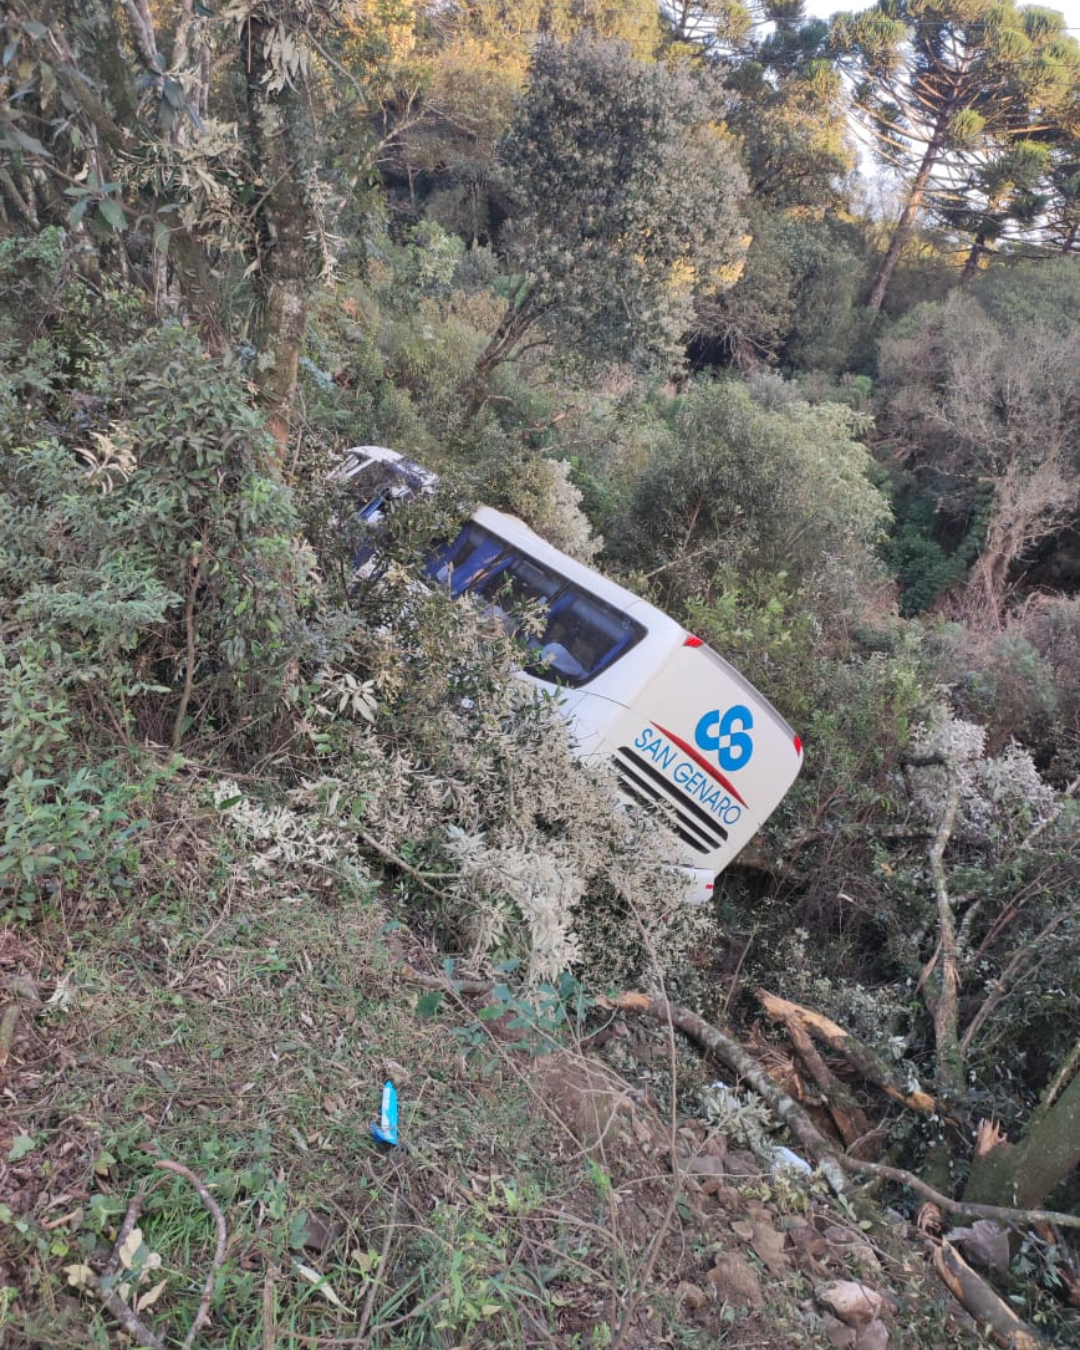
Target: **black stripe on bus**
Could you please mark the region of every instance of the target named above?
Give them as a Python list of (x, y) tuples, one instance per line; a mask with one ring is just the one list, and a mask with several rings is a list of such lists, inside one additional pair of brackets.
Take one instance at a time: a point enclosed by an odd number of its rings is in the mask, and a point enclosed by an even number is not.
[(697, 851), (706, 853), (714, 851), (717, 842), (694, 832), (697, 827), (683, 817), (677, 804), (646, 783), (637, 780), (628, 766), (617, 763), (620, 790), (627, 796), (648, 809), (660, 809), (668, 824), (681, 839)]
[(720, 838), (713, 846), (718, 847), (719, 843), (727, 840), (728, 832), (723, 825), (696, 803), (683, 794), (653, 765), (628, 747), (619, 747), (618, 755), (636, 770), (639, 775), (644, 775), (659, 787), (659, 792), (647, 783), (638, 784), (655, 797), (661, 795), (679, 810), (684, 811), (693, 819), (698, 830), (704, 829), (706, 839), (712, 841), (715, 835)]

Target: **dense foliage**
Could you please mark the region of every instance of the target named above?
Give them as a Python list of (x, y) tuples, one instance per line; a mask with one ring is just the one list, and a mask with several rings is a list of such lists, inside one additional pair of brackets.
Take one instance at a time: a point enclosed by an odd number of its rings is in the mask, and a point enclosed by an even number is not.
[[(874, 1148), (953, 1194), (1076, 1210), (1080, 977), (1076, 794), (1080, 771), (1078, 47), (1052, 12), (978, 0), (883, 0), (865, 13), (810, 23), (795, 0), (694, 5), (234, 3), (217, 7), (12, 2), (4, 16), (0, 128), (0, 421), (0, 921), (22, 931), (69, 931), (171, 904), (229, 857), (233, 875), (321, 898), (331, 868), (339, 904), (361, 912), (373, 894), (451, 969), (548, 992), (643, 982), (744, 1027), (758, 1014), (757, 985), (829, 1016), (857, 1035), (902, 1086), (872, 1108)], [(621, 810), (611, 782), (575, 761), (560, 719), (513, 678), (521, 649), (480, 610), (416, 587), (418, 555), (481, 500), (516, 513), (559, 546), (652, 598), (728, 657), (798, 729), (807, 749), (803, 777), (703, 910), (689, 912), (647, 840), (655, 827)], [(349, 444), (391, 444), (440, 471), (439, 496), (389, 521), (379, 585), (353, 577), (359, 529), (328, 471)], [(901, 173), (883, 210), (856, 171), (848, 113), (869, 118)], [(181, 819), (206, 850), (168, 869), (157, 845)], [(991, 1119), (1010, 1136), (987, 1162), (974, 1142)], [(931, 1115), (891, 1105), (925, 1087)]]

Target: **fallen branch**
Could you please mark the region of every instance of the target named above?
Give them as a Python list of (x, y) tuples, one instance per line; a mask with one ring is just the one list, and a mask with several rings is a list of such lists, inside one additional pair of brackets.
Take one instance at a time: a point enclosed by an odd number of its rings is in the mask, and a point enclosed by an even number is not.
[(13, 1001), (6, 1006), (0, 1019), (0, 1070), (6, 1065), (13, 1043), (20, 1015), (20, 1009), (18, 1001)]
[(845, 1170), (863, 1173), (906, 1186), (933, 1203), (947, 1213), (989, 1219), (1012, 1227), (1029, 1226), (1045, 1223), (1063, 1227), (1080, 1228), (1080, 1216), (1053, 1211), (1004, 1207), (952, 1199), (943, 1195), (916, 1175), (906, 1170), (882, 1164), (869, 1162), (840, 1154), (836, 1160)]
[(781, 1089), (750, 1053), (688, 1008), (671, 1005), (667, 1000), (629, 991), (610, 1001), (609, 1005), (625, 1011), (634, 1011), (661, 1022), (669, 1023), (702, 1046), (723, 1063), (760, 1095), (797, 1141), (814, 1159), (834, 1192), (840, 1194), (848, 1189), (848, 1184), (831, 1143), (818, 1130), (796, 1101)]
[(850, 1189), (843, 1172), (859, 1173), (903, 1184), (937, 1205), (946, 1213), (991, 1219), (1012, 1227), (1047, 1223), (1063, 1227), (1080, 1228), (1080, 1216), (1045, 1210), (1012, 1208), (954, 1200), (940, 1193), (916, 1175), (905, 1170), (838, 1154), (793, 1099), (783, 1092), (751, 1054), (692, 1011), (640, 993), (628, 992), (604, 1003), (621, 1010), (638, 1012), (660, 1021), (668, 1021), (719, 1059), (760, 1095), (819, 1166), (833, 1190), (839, 1194)]
[(104, 1290), (95, 1280), (93, 1286), (102, 1303), (135, 1342), (149, 1350), (167, 1350), (164, 1340), (160, 1337), (123, 1300), (115, 1289)]
[[(849, 1089), (837, 1079), (814, 1045), (804, 1020), (791, 1011), (770, 1007), (766, 999), (774, 1004), (783, 1002), (759, 991), (758, 995), (768, 1015), (780, 1020), (798, 1055), (820, 1089), (845, 1147), (849, 1148), (870, 1133), (871, 1126)], [(787, 1005), (793, 1011), (796, 1005)]]
[(429, 989), (444, 992), (451, 995), (484, 996), (491, 994), (496, 986), (495, 981), (465, 979), (449, 976), (425, 975), (407, 964), (400, 967), (400, 972), (405, 979)]
[(933, 1115), (939, 1107), (933, 1096), (920, 1090), (908, 1091), (895, 1077), (880, 1055), (823, 1014), (760, 989), (755, 994), (769, 1017), (787, 1026), (796, 1023), (850, 1063), (861, 1075), (880, 1088), (889, 1097), (916, 1111)]
[(935, 1245), (933, 1253), (935, 1268), (946, 1287), (980, 1327), (989, 1329), (991, 1338), (1007, 1350), (1041, 1350), (1044, 1343), (964, 1260), (948, 1241), (943, 1240)]
[(170, 1171), (186, 1179), (196, 1190), (203, 1204), (214, 1219), (217, 1237), (215, 1252), (205, 1282), (196, 1316), (183, 1342), (183, 1350), (189, 1350), (202, 1326), (208, 1321), (210, 1305), (217, 1271), (223, 1263), (227, 1240), (227, 1229), (222, 1211), (203, 1182), (188, 1168), (182, 1164), (169, 1160), (161, 1160), (154, 1163), (156, 1169)]
[(115, 1241), (113, 1250), (100, 1275), (87, 1276), (87, 1283), (94, 1291), (104, 1306), (136, 1342), (147, 1350), (166, 1350), (165, 1342), (139, 1316), (124, 1300), (111, 1283), (103, 1288), (102, 1281), (110, 1280), (119, 1270), (121, 1263), (121, 1250), (131, 1234), (141, 1213), (145, 1197), (145, 1191), (141, 1186), (129, 1204)]

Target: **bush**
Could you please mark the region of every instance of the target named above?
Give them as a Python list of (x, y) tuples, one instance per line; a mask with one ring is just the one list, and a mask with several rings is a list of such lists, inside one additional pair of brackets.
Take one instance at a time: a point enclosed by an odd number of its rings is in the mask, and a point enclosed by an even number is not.
[[(146, 766), (139, 744), (189, 749), (211, 737), (237, 754), (270, 739), (300, 659), (321, 656), (325, 636), (311, 613), (317, 590), (310, 554), (298, 540), (290, 493), (273, 473), (269, 442), (237, 366), (207, 359), (195, 337), (176, 325), (133, 333), (135, 311), (126, 297), (116, 307), (122, 321), (110, 347), (108, 302), (66, 266), (61, 240), (53, 253), (36, 241), (55, 293), (40, 333), (31, 383), (19, 350), (10, 342), (0, 353), (0, 403), (23, 410), (0, 431), (0, 791), (6, 804), (0, 875), (19, 879), (14, 893), (22, 909), (32, 908), (43, 884), (101, 862), (128, 828)], [(89, 315), (93, 337), (72, 361), (70, 316)], [(0, 267), (15, 268), (21, 255), (9, 248), (0, 257)]]

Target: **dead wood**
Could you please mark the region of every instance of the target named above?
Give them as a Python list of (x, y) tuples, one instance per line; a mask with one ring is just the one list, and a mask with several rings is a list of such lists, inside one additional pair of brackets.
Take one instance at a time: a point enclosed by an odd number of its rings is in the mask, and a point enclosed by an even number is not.
[(798, 1026), (842, 1057), (865, 1078), (881, 1089), (887, 1096), (911, 1109), (928, 1115), (938, 1111), (938, 1104), (933, 1096), (921, 1090), (910, 1091), (898, 1081), (883, 1058), (875, 1051), (822, 1013), (782, 998), (760, 988), (755, 994), (767, 1015), (787, 1027)]
[(121, 1267), (121, 1250), (132, 1232), (141, 1212), (145, 1199), (145, 1192), (141, 1186), (129, 1204), (116, 1238), (112, 1252), (100, 1276), (88, 1277), (88, 1284), (96, 1293), (104, 1306), (136, 1342), (147, 1350), (166, 1350), (165, 1343), (124, 1300), (110, 1282), (103, 1287), (102, 1281), (110, 1280)]
[(153, 1165), (156, 1169), (174, 1172), (187, 1180), (196, 1190), (203, 1204), (214, 1219), (216, 1230), (216, 1241), (215, 1252), (205, 1282), (196, 1316), (183, 1342), (183, 1350), (190, 1350), (199, 1331), (209, 1318), (209, 1310), (217, 1271), (223, 1263), (227, 1240), (227, 1229), (222, 1211), (205, 1185), (197, 1175), (184, 1165), (170, 1160), (159, 1160)]
[(1062, 1227), (1080, 1228), (1080, 1216), (1056, 1211), (1006, 1207), (952, 1199), (945, 1196), (913, 1173), (903, 1169), (841, 1155), (836, 1160), (844, 1169), (895, 1182), (913, 1190), (945, 1212), (956, 1215), (990, 1219), (1014, 1227), (1034, 1227), (1042, 1222)]
[[(870, 1123), (846, 1086), (839, 1081), (818, 1052), (802, 1020), (783, 1011), (778, 1015), (796, 1051), (823, 1094), (828, 1108), (845, 1147), (849, 1148), (872, 1131)], [(770, 1016), (775, 1016), (767, 1007)]]
[(934, 1263), (940, 1277), (947, 1288), (980, 1327), (988, 1328), (992, 1339), (1007, 1350), (1041, 1350), (1044, 1343), (963, 1259), (955, 1248), (946, 1239), (934, 1245)]
[(746, 1050), (688, 1008), (672, 1005), (666, 999), (628, 992), (610, 1001), (610, 1005), (626, 1011), (633, 1011), (673, 1026), (695, 1041), (729, 1068), (759, 1095), (788, 1129), (796, 1141), (814, 1158), (832, 1189), (838, 1194), (848, 1189), (848, 1183), (836, 1159), (834, 1146), (821, 1133), (794, 1099), (784, 1092)]

